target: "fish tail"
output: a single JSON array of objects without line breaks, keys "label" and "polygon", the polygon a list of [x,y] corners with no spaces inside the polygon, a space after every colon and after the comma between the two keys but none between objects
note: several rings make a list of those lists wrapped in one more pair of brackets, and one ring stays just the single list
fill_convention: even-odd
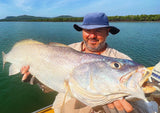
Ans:
[{"label": "fish tail", "polygon": [[5,65],[6,59],[6,54],[2,51],[3,64],[3,70]]}]

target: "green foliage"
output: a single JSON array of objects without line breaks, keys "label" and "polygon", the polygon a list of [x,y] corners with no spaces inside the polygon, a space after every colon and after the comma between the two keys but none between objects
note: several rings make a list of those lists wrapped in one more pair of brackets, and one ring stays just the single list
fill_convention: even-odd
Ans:
[{"label": "green foliage", "polygon": [[[62,17],[56,17],[58,18],[53,18],[47,19],[47,20],[48,21],[55,22],[79,22],[83,20],[83,18],[81,17],[66,17],[68,18]],[[45,19],[41,21],[46,21]],[[39,21],[38,19],[37,21]]]},{"label": "green foliage", "polygon": [[[53,18],[41,17],[37,17],[25,15],[21,15],[23,16],[16,16],[18,17],[12,16],[6,17],[5,19],[1,19],[0,21],[27,21],[42,22],[79,22],[83,21],[83,17],[73,17],[68,15],[64,15]],[[109,21],[160,21],[160,15],[128,15],[126,16],[108,16]]]},{"label": "green foliage", "polygon": [[125,16],[110,16],[108,17],[109,21],[160,21],[160,15],[129,15]]}]

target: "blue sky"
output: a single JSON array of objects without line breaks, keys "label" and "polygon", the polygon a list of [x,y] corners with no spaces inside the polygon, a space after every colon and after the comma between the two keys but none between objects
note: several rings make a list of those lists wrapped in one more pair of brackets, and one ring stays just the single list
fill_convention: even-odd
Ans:
[{"label": "blue sky", "polygon": [[151,14],[160,14],[160,0],[0,0],[0,18],[4,18],[7,16],[11,16],[28,15],[46,17],[54,17],[62,15],[81,16],[83,16],[88,13],[95,12],[104,12],[109,16],[114,16],[119,15],[117,16],[132,15]]}]

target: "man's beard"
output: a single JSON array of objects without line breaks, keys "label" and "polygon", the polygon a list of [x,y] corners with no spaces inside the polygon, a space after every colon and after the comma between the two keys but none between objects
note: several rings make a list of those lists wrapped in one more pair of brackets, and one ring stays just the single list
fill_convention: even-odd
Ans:
[{"label": "man's beard", "polygon": [[106,46],[105,42],[100,43],[96,48],[94,48],[90,47],[86,41],[84,41],[84,43],[87,49],[93,52],[99,52],[103,50],[104,50],[105,46]]}]

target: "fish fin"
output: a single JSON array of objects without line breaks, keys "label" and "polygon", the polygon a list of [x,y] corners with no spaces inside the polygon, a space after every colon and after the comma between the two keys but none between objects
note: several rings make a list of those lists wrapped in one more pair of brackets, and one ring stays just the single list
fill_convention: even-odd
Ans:
[{"label": "fish fin", "polygon": [[64,96],[63,103],[61,109],[62,112],[62,108],[63,108],[65,103],[66,103],[67,94],[69,93],[69,88],[70,90],[68,83],[68,81],[65,81],[65,84],[64,84],[67,89]]},{"label": "fish fin", "polygon": [[5,65],[6,59],[6,54],[2,51],[3,64],[3,70]]},{"label": "fish fin", "polygon": [[52,46],[56,46],[65,47],[69,47],[69,46],[64,44],[53,42],[51,42],[47,45]]},{"label": "fish fin", "polygon": [[[67,93],[58,93],[58,95],[57,95],[53,104],[54,112],[57,113],[61,113],[61,112],[63,105],[64,104],[69,100],[72,98],[69,96],[67,96],[65,97],[66,94]],[[65,102],[64,99],[64,97],[65,98]]]},{"label": "fish fin", "polygon": [[35,40],[29,39],[25,39],[27,40],[23,40],[18,42],[14,45],[14,47],[27,44],[45,44],[43,43]]},{"label": "fish fin", "polygon": [[9,76],[14,75],[20,72],[20,71],[17,67],[16,65],[12,64],[11,65],[9,68]]},{"label": "fish fin", "polygon": [[65,103],[71,99],[71,96],[68,95],[69,91],[69,89],[70,89],[67,81],[65,81],[64,84],[65,88],[67,89],[65,93],[60,93],[57,95],[53,104],[53,106],[55,113],[61,113],[62,112],[62,108],[63,108]]}]

